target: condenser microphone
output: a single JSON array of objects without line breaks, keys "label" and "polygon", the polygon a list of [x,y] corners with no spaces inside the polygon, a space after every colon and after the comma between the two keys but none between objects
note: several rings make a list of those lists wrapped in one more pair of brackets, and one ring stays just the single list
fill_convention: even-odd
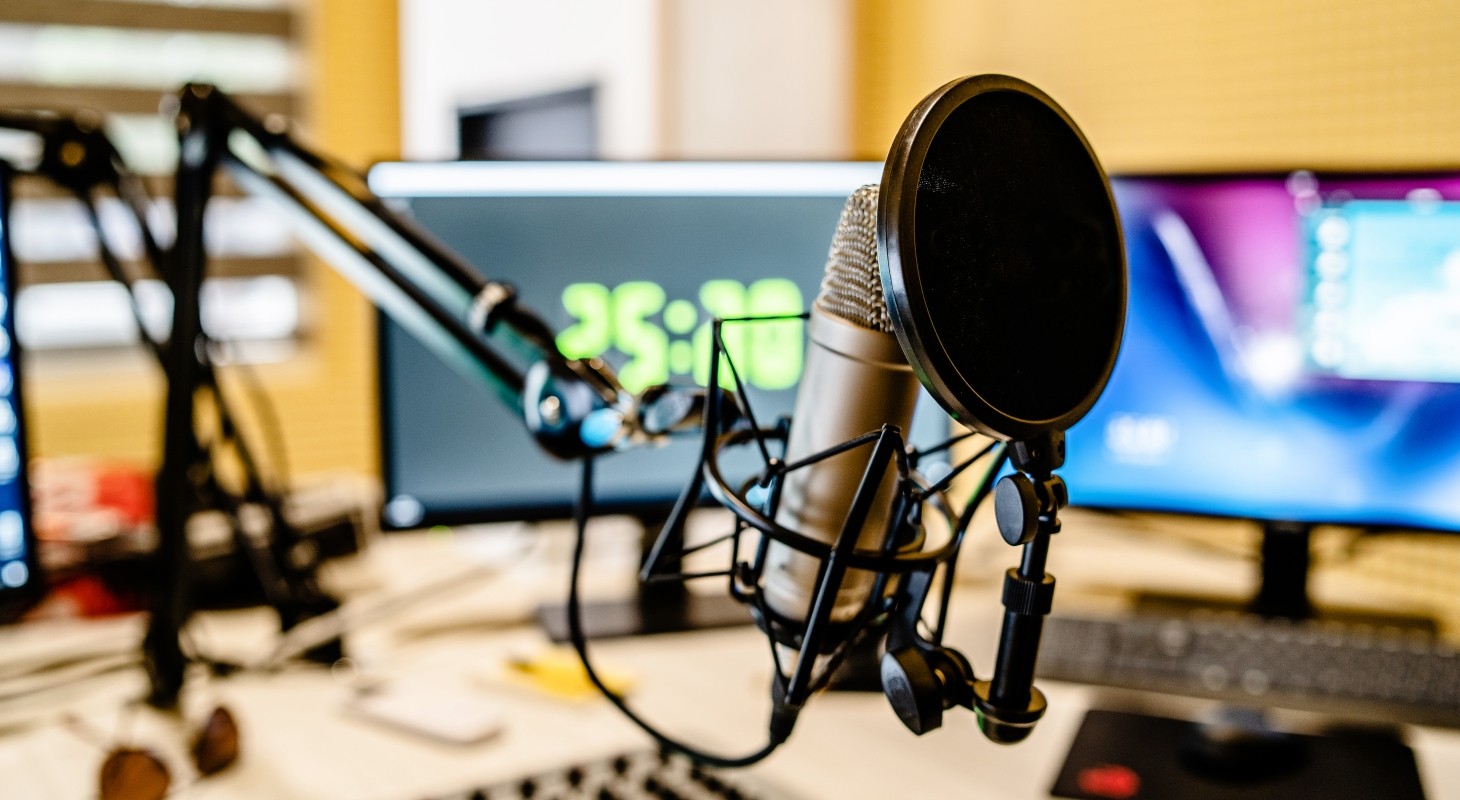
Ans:
[{"label": "condenser microphone", "polygon": [[[861,188],[849,199],[836,229],[821,290],[809,315],[807,352],[801,387],[789,426],[760,427],[717,330],[711,353],[711,386],[722,358],[730,365],[744,424],[728,424],[718,402],[706,403],[701,463],[664,530],[677,530],[703,488],[735,515],[730,568],[704,577],[729,576],[731,595],[745,603],[776,646],[769,744],[759,757],[787,738],[800,711],[860,643],[882,641],[882,688],[900,719],[919,735],[941,726],[944,710],[958,706],[973,710],[986,737],[1003,744],[1024,740],[1045,712],[1046,700],[1033,683],[1044,617],[1051,611],[1055,583],[1044,567],[1069,494],[1057,471],[1064,462],[1064,432],[1083,417],[1103,391],[1118,355],[1125,319],[1127,283],[1123,240],[1108,180],[1087,141],[1064,110],[1037,88],[1006,75],[982,75],[952,81],[924,99],[903,124],[887,157],[880,186]],[[953,564],[979,504],[992,493],[999,534],[1022,551],[1018,566],[1005,572],[1003,624],[991,678],[980,680],[966,657],[943,642]],[[905,445],[920,385],[964,427],[1000,442],[964,456],[936,481],[916,471],[922,453]],[[947,491],[955,477],[989,452],[991,463],[960,513]],[[726,479],[720,457],[737,449],[755,449],[765,469],[749,478]],[[922,615],[933,586],[945,587],[934,622]],[[757,546],[741,550],[741,535],[757,532]],[[963,437],[954,436],[927,452],[946,452]],[[653,577],[658,558],[651,558],[642,574]],[[1005,456],[1015,469],[999,479]]]},{"label": "condenser microphone", "polygon": [[[897,340],[883,290],[877,257],[877,201],[879,186],[862,187],[848,198],[835,229],[820,291],[809,314],[805,365],[789,431],[784,461],[792,463],[888,425],[907,431],[917,402],[919,384]],[[828,545],[837,539],[867,467],[866,455],[851,451],[787,473],[775,519],[778,524]],[[773,541],[766,555],[764,596],[770,609],[796,628],[807,619],[817,592],[821,559]],[[877,549],[886,537],[898,487],[894,468],[888,465],[857,539],[858,549]],[[830,618],[833,623],[848,622],[864,606],[877,575],[867,570],[849,570],[836,593]]]}]

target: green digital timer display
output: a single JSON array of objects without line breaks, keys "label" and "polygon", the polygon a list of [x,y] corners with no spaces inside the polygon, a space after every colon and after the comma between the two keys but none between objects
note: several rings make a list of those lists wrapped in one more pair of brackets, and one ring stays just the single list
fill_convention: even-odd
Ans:
[{"label": "green digital timer display", "polygon": [[[618,370],[619,381],[631,392],[667,382],[673,376],[691,376],[701,385],[708,383],[713,318],[792,315],[803,311],[803,298],[797,284],[785,278],[767,278],[745,285],[735,280],[708,280],[699,287],[697,303],[686,299],[669,299],[661,285],[650,281],[629,281],[611,288],[599,283],[573,283],[564,288],[561,297],[563,308],[575,321],[556,338],[560,350],[570,358],[601,357],[613,350],[628,359]],[[744,381],[754,387],[771,390],[791,388],[799,381],[803,364],[803,321],[796,319],[726,325],[723,330],[725,348]],[[730,389],[734,382],[722,363],[720,383]]]}]

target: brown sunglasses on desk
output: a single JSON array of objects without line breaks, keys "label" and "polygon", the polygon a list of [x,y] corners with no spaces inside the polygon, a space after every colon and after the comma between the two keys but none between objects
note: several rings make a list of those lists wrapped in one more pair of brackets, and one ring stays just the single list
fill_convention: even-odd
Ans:
[{"label": "brown sunglasses on desk", "polygon": [[[161,800],[172,788],[171,774],[164,761],[151,750],[131,747],[115,747],[109,751],[100,769],[99,782],[99,800]],[[226,707],[218,706],[193,736],[190,749],[194,764],[200,777],[206,777],[217,773],[236,762],[239,755],[239,730],[232,714]]]}]

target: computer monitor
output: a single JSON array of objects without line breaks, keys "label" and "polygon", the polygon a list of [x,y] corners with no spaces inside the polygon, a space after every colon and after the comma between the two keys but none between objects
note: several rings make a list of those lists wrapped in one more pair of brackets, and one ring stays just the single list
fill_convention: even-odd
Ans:
[{"label": "computer monitor", "polygon": [[[1105,391],[1086,417],[1069,431],[1064,475],[1072,506],[1253,519],[1263,523],[1260,586],[1253,597],[1233,598],[1138,594],[1131,613],[1112,617],[1056,616],[1047,628],[1039,666],[1044,677],[1211,699],[1245,708],[1290,708],[1385,724],[1401,719],[1455,724],[1453,650],[1435,641],[1433,623],[1382,610],[1314,608],[1307,595],[1310,530],[1325,523],[1389,530],[1460,531],[1460,219],[1460,173],[1404,174],[1135,175],[1111,181],[1124,229],[1131,278],[1124,345]],[[1141,712],[1094,710],[1084,719],[1053,792],[1060,797],[1107,797],[1106,787],[1140,785],[1143,796],[1418,797],[1420,782],[1413,755],[1397,737],[1329,731],[1324,737],[1285,731],[1251,710],[1209,709],[1203,725],[1149,715],[1160,704],[1140,703]]]},{"label": "computer monitor", "polygon": [[14,305],[16,273],[10,238],[12,171],[5,162],[0,161],[0,619],[8,618],[40,595],[42,585],[32,522],[20,373],[14,325]]},{"label": "computer monitor", "polygon": [[1460,296],[1460,173],[1327,175],[1298,172],[1287,175],[1128,176],[1111,181],[1123,222],[1130,269],[1129,315],[1122,350],[1104,395],[1070,433],[1065,475],[1073,505],[1239,517],[1271,522],[1460,531]]},{"label": "computer monitor", "polygon": [[[668,380],[706,382],[711,318],[802,312],[817,294],[842,204],[857,187],[880,181],[880,163],[767,163],[459,162],[433,164],[381,164],[370,171],[370,187],[491,277],[513,283],[524,302],[560,331],[558,343],[570,357],[604,356],[630,391]],[[391,321],[381,318],[379,341],[379,398],[386,527],[403,528],[515,518],[566,517],[577,489],[577,467],[545,455],[528,436],[522,423],[482,386],[457,374]],[[607,511],[662,515],[691,477],[699,446],[698,436],[657,448],[617,454],[604,460],[595,478],[598,506]],[[759,421],[769,423],[792,412],[803,355],[804,337],[800,321],[729,329],[726,341],[746,379]],[[924,396],[910,438],[926,446],[948,437],[949,418]]]}]

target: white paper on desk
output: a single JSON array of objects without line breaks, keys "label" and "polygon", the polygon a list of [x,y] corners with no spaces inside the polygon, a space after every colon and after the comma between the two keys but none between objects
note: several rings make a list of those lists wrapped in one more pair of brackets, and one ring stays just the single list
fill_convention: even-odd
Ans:
[{"label": "white paper on desk", "polygon": [[354,714],[397,729],[447,743],[465,745],[478,743],[498,734],[503,728],[502,710],[498,704],[466,688],[430,685],[388,684],[372,690],[354,695],[345,706]]}]

